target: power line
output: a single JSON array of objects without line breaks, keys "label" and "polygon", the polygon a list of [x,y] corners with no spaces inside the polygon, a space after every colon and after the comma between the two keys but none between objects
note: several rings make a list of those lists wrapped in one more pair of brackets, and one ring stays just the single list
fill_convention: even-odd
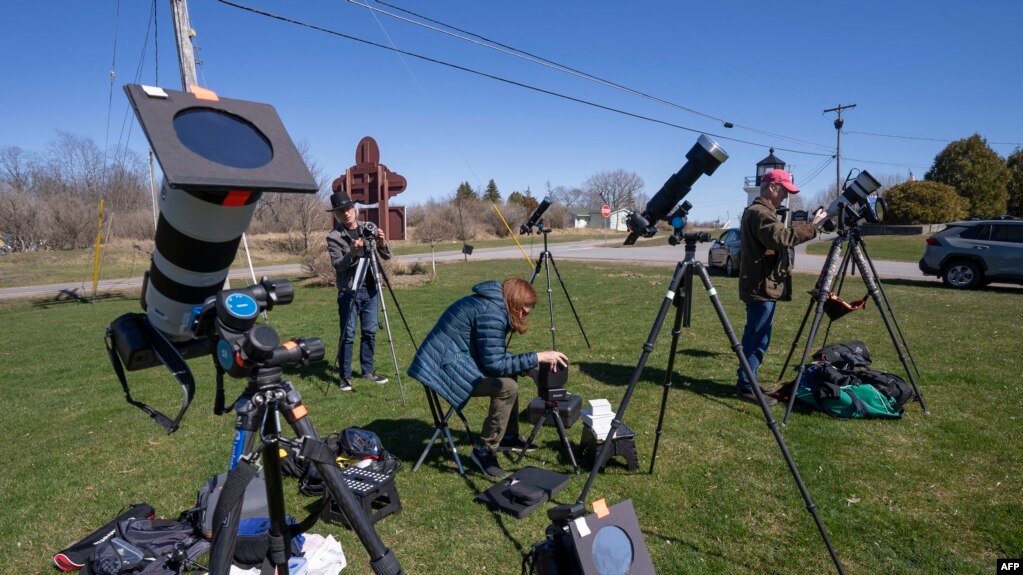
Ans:
[{"label": "power line", "polygon": [[[361,38],[313,24],[261,10],[227,0],[217,0],[222,4],[255,14],[353,41],[370,46],[416,58],[425,61],[551,96],[618,114],[698,134],[704,134],[722,140],[764,148],[773,147],[777,150],[806,155],[833,158],[834,154],[807,151],[770,145],[700,130],[663,120],[627,111],[513,80],[471,68]],[[929,167],[902,163],[884,162],[847,158],[854,161],[903,167]]]},{"label": "power line", "polygon": [[478,41],[419,22],[352,0],[347,0],[348,2],[399,20],[509,55],[582,78],[688,112],[719,122],[726,128],[736,127],[766,136],[798,143],[829,149],[829,146],[770,132],[730,121],[650,94],[549,59],[460,28],[380,0],[375,0],[379,3],[438,25],[480,39]]},{"label": "power line", "polygon": [[[705,134],[723,140],[765,148],[772,147],[766,144],[727,136],[693,128],[616,108],[520,82],[416,53],[395,48],[340,32],[239,4],[226,0],[218,0],[220,3],[249,12],[354,41],[378,48],[398,53],[519,87],[611,112],[646,121],[698,134]],[[772,146],[779,150],[805,155],[826,156],[830,154]]]},{"label": "power line", "polygon": [[[444,124],[445,131],[452,145],[461,157],[468,169],[476,180],[478,186],[482,187],[482,182],[475,170],[450,130],[446,124]],[[397,55],[403,66],[427,103],[429,107],[434,107],[433,102],[406,61],[399,52]],[[397,52],[397,47],[394,41],[383,25],[374,13],[374,19],[393,49]],[[459,203],[459,215],[461,219],[461,207]],[[463,225],[463,244],[465,243]],[[434,117],[439,118],[439,114],[434,114]]]},{"label": "power line", "polygon": [[804,186],[810,182],[816,177],[835,159],[833,155],[823,162],[817,167],[813,169],[815,170],[804,180],[800,180],[800,185]]},{"label": "power line", "polygon": [[[846,131],[847,134],[854,134],[890,138],[937,142],[950,143],[958,140],[912,136],[866,132],[854,131]],[[987,142],[991,145],[1002,145],[1023,146],[1023,142]]]}]

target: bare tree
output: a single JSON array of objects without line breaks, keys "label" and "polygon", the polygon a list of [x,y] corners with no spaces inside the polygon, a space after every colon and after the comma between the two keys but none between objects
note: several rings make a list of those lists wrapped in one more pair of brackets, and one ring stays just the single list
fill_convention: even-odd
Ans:
[{"label": "bare tree", "polygon": [[128,151],[123,154],[108,166],[102,180],[102,194],[107,209],[122,214],[137,212],[151,212],[152,200],[148,192],[147,180],[148,176],[148,170],[144,162],[136,153]]},{"label": "bare tree", "polygon": [[264,230],[286,234],[284,240],[280,243],[280,247],[293,253],[299,253],[309,250],[313,243],[312,238],[314,234],[321,233],[326,234],[330,225],[324,215],[328,207],[323,198],[330,188],[322,169],[311,157],[308,142],[301,142],[297,147],[302,157],[318,185],[320,191],[315,194],[264,194],[257,209],[257,218]]},{"label": "bare tree", "polygon": [[106,162],[103,152],[92,139],[75,135],[67,132],[58,132],[58,138],[49,144],[44,166],[47,183],[46,188],[36,190],[44,195],[61,194],[73,194],[87,201],[97,201],[102,195]]},{"label": "bare tree", "polygon": [[34,155],[16,146],[2,146],[0,150],[0,186],[13,190],[28,191],[31,186],[33,172],[38,161]]},{"label": "bare tree", "polygon": [[435,245],[440,242],[456,239],[458,232],[455,224],[445,212],[449,210],[424,210],[424,213],[414,230],[414,237],[418,242],[430,244],[431,250],[431,257],[433,273],[436,276],[435,251]]},{"label": "bare tree", "polygon": [[48,217],[48,208],[41,199],[24,190],[0,191],[0,233],[5,234],[4,241],[9,244],[11,250],[16,252],[31,251],[45,247],[47,235]]},{"label": "bare tree", "polygon": [[98,204],[87,203],[82,197],[70,194],[58,196],[49,196],[43,199],[48,206],[50,214],[50,223],[47,235],[54,249],[73,249],[89,247],[95,235],[98,218]]},{"label": "bare tree", "polygon": [[609,172],[599,172],[591,177],[583,184],[589,196],[589,202],[593,207],[606,203],[613,209],[625,208],[630,209],[635,209],[635,196],[638,191],[642,190],[645,184],[641,177],[632,172],[619,169]]},{"label": "bare tree", "polygon": [[587,207],[588,195],[584,189],[576,186],[569,187],[560,185],[550,189],[548,194],[554,203],[559,204],[570,210],[574,208],[582,208]]}]

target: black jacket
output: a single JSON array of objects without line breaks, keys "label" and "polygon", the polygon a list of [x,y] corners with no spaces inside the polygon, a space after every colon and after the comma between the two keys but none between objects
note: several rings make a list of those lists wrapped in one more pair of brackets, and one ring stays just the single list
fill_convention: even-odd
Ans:
[{"label": "black jacket", "polygon": [[[339,224],[327,235],[327,246],[332,265],[335,269],[336,275],[336,284],[339,290],[352,290],[356,270],[360,260],[366,258],[365,265],[370,265],[364,248],[353,250],[352,246],[358,238],[365,233],[365,224],[359,223],[355,229],[350,230]],[[377,241],[377,252],[380,259],[391,259],[391,253],[389,247]],[[367,276],[366,283],[367,288],[374,287],[372,276]]]}]

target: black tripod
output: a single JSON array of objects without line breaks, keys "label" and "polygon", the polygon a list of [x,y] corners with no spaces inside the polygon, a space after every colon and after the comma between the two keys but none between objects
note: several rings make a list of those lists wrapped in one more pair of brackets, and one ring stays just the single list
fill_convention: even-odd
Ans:
[{"label": "black tripod", "polygon": [[563,447],[573,467],[575,474],[579,475],[579,467],[575,457],[562,419],[559,410],[559,401],[567,400],[570,396],[565,388],[558,389],[546,389],[541,392],[541,397],[544,402],[544,410],[518,455],[516,464],[521,463],[527,448],[533,441],[549,417],[553,418]]},{"label": "black tripod", "polygon": [[765,419],[777,443],[826,547],[839,573],[844,575],[844,569],[832,545],[814,504],[766,402],[755,375],[741,349],[741,345],[732,328],[703,263],[695,260],[695,246],[697,242],[711,241],[708,233],[681,233],[685,246],[685,259],[678,263],[642,352],[619,407],[612,421],[608,438],[601,446],[583,490],[573,508],[578,509],[584,508],[586,498],[599,471],[601,463],[609,457],[614,437],[621,426],[624,415],[664,321],[670,306],[676,304],[676,314],[660,412],[651,467],[652,472],[658,443],[662,428],[668,392],[672,385],[671,378],[682,323],[688,328],[693,276],[697,272],[709,296],[733,351],[749,381],[755,383],[752,387]]},{"label": "black tripod", "polygon": [[[913,363],[913,370],[919,375],[908,345],[890,304],[877,277],[876,269],[868,254],[858,226],[839,227],[838,236],[834,239],[808,305],[801,324],[778,378],[781,381],[801,337],[811,310],[815,311],[783,419],[784,425],[792,411],[802,377],[824,313],[826,303],[832,295],[831,288],[837,276],[840,280],[836,295],[840,292],[851,264],[855,264],[881,316],[894,347],[904,368],[915,395],[925,415],[929,413],[909,365]],[[843,244],[849,244],[845,254],[841,256]]]},{"label": "black tripod", "polygon": [[[338,348],[339,352],[336,361],[336,366],[339,371],[342,369],[340,357],[347,323],[351,321],[355,306],[355,296],[365,283],[368,277],[372,277],[377,289],[380,308],[383,316],[391,354],[398,383],[403,406],[406,405],[406,399],[394,345],[385,298],[380,289],[382,285],[386,286],[403,320],[404,318],[390,282],[377,257],[377,239],[375,235],[371,234],[364,236],[365,245],[364,250],[368,255],[358,260],[352,286],[352,300],[347,312],[346,320],[339,336]],[[409,326],[405,321],[406,330]]]},{"label": "black tripod", "polygon": [[[542,266],[546,273],[547,293],[549,310],[552,350],[556,350],[556,330],[550,268],[553,268],[588,348],[591,347],[580,319],[575,309],[568,291],[554,260],[553,254],[548,250],[548,235],[551,229],[545,228],[542,218],[536,224],[538,233],[542,234],[544,242],[544,248],[538,257],[529,281],[531,286],[539,274]],[[537,435],[549,416],[554,419],[562,445],[576,473],[579,474],[579,468],[566,433],[564,424],[558,409],[559,401],[568,399],[569,395],[565,389],[547,389],[543,386],[540,395],[544,402],[544,410],[519,454],[516,463],[520,463],[524,457],[526,449]]]},{"label": "black tripod", "polygon": [[[341,508],[351,527],[370,556],[370,565],[376,574],[403,574],[398,558],[383,544],[356,498],[347,485],[333,453],[319,437],[308,417],[300,395],[290,382],[281,380],[282,367],[266,367],[254,369],[244,392],[235,403],[237,436],[241,436],[241,456],[229,475],[214,515],[214,535],[210,558],[210,575],[226,575],[231,567],[245,486],[257,474],[253,463],[261,457],[265,476],[271,545],[268,559],[280,575],[287,575],[289,571],[287,554],[292,536],[311,527],[317,515],[313,515],[294,530],[287,524],[280,464],[280,448],[284,446],[315,464],[324,480],[328,493]],[[299,439],[295,440],[282,437],[280,419],[282,414]]]},{"label": "black tripod", "polygon": [[550,269],[552,266],[564,293],[588,348],[591,347],[580,319],[575,309],[565,284],[557,268],[553,255],[548,248],[548,235],[551,231],[545,227],[542,218],[537,225],[538,232],[543,235],[544,247],[537,260],[529,281],[531,285],[539,273],[542,265],[546,273],[547,292],[549,307],[551,337],[552,341],[552,350],[556,350],[554,308]]}]

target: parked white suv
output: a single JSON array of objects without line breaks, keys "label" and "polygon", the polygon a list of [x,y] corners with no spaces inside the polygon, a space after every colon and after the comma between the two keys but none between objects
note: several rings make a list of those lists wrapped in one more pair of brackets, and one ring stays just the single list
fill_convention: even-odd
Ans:
[{"label": "parked white suv", "polygon": [[1023,220],[1007,218],[1003,219],[983,220],[972,220],[949,223],[946,228],[927,239],[925,251],[918,264],[924,275],[938,275],[948,287],[962,289],[972,289],[994,282],[1023,283]]}]

